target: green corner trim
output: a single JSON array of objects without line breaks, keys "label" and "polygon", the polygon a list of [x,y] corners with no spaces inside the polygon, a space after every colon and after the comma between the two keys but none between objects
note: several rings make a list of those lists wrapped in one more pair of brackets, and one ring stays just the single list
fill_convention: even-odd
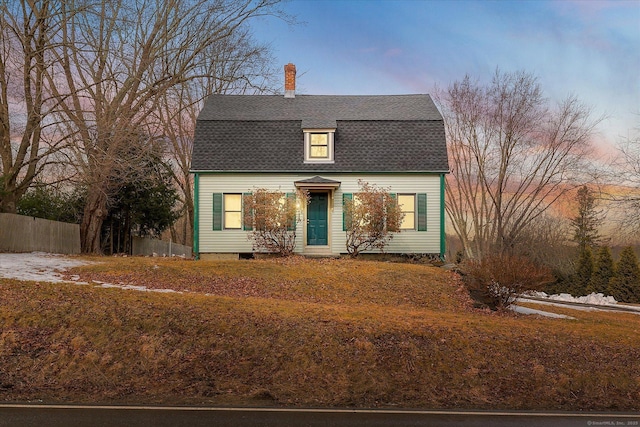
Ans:
[{"label": "green corner trim", "polygon": [[445,188],[446,182],[444,174],[441,174],[440,177],[440,258],[444,261],[446,250],[446,245],[445,222]]},{"label": "green corner trim", "polygon": [[193,242],[193,252],[196,260],[199,260],[199,174],[195,172],[194,177],[194,219]]}]

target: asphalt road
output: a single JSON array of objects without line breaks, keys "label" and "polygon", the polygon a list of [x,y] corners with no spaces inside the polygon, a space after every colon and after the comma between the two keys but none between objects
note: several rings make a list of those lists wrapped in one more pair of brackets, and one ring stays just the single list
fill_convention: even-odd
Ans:
[{"label": "asphalt road", "polygon": [[383,426],[388,427],[449,426],[482,427],[486,426],[507,427],[543,427],[640,426],[640,414],[567,413],[452,411],[418,411],[293,409],[251,408],[212,408],[99,406],[37,405],[0,405],[0,426],[23,427],[76,427],[88,426],[95,427],[107,426],[120,427],[155,426],[188,427],[208,426],[261,427],[330,427],[339,426],[360,427]]}]

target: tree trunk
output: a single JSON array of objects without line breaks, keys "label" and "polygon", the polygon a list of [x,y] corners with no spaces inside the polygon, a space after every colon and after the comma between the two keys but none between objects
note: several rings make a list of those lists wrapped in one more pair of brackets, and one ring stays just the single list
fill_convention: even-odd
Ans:
[{"label": "tree trunk", "polygon": [[98,188],[90,188],[84,210],[83,218],[80,226],[81,240],[81,248],[83,253],[101,254],[101,233],[102,225],[107,213],[106,205],[107,201],[106,194]]},{"label": "tree trunk", "polygon": [[16,201],[15,194],[8,191],[0,200],[0,213],[11,213],[15,214],[17,209],[17,205]]}]

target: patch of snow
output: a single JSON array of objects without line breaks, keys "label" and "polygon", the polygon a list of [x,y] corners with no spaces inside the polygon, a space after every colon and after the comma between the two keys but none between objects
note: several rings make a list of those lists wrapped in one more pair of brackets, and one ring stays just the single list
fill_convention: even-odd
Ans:
[{"label": "patch of snow", "polygon": [[97,286],[104,288],[117,288],[125,290],[132,290],[146,292],[171,293],[183,293],[181,292],[170,289],[150,289],[145,286],[129,285],[121,283],[117,284],[108,283],[95,280],[92,281],[97,284]]},{"label": "patch of snow", "polygon": [[599,305],[614,305],[618,304],[614,297],[610,296],[606,296],[601,293],[592,293],[586,296],[574,297],[570,294],[564,293],[553,295],[549,295],[543,292],[534,292],[529,295],[532,296],[552,300],[568,302],[588,304]]},{"label": "patch of snow", "polygon": [[527,303],[544,305],[560,307],[564,308],[568,308],[580,311],[602,311],[597,308],[588,306],[583,306],[573,305],[569,306],[565,304],[550,302],[552,301],[543,301],[524,298],[518,298],[517,301],[520,302]]},{"label": "patch of snow", "polygon": [[89,264],[89,261],[71,258],[57,254],[51,254],[40,252],[34,252],[30,253],[0,253],[0,277],[26,281],[39,281],[55,283],[65,282],[60,273],[74,267]]},{"label": "patch of snow", "polygon": [[[86,285],[89,283],[79,281],[79,276],[73,275],[69,280],[65,280],[61,273],[73,267],[90,264],[92,262],[68,257],[63,255],[38,252],[30,253],[0,253],[0,277],[25,281],[57,283],[67,282],[82,285]],[[122,284],[113,284],[97,281],[92,281],[96,286],[106,288],[119,288],[127,290],[131,290],[166,293],[183,293],[170,289],[149,289],[144,286],[138,286]]]},{"label": "patch of snow", "polygon": [[[517,299],[517,301],[538,304],[556,306],[584,311],[610,311],[618,308],[628,312],[632,312],[640,314],[640,306],[636,306],[624,304],[617,302],[614,297],[605,295],[601,293],[593,293],[586,296],[576,297],[565,293],[553,295],[549,295],[543,292],[531,292]],[[537,299],[530,299],[526,296],[533,297]],[[563,304],[564,303],[571,303],[571,305]],[[578,304],[584,304],[582,307]]]},{"label": "patch of snow", "polygon": [[510,305],[509,308],[514,311],[521,314],[525,314],[532,315],[530,314],[540,315],[546,317],[556,318],[569,319],[576,319],[570,316],[560,314],[548,312],[515,305]]}]

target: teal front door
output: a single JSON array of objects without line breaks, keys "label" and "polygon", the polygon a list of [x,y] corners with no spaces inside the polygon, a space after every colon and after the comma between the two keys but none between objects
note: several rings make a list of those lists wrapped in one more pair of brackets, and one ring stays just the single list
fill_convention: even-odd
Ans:
[{"label": "teal front door", "polygon": [[307,208],[307,245],[328,245],[328,232],[327,228],[328,218],[328,193],[311,193],[311,200]]}]

